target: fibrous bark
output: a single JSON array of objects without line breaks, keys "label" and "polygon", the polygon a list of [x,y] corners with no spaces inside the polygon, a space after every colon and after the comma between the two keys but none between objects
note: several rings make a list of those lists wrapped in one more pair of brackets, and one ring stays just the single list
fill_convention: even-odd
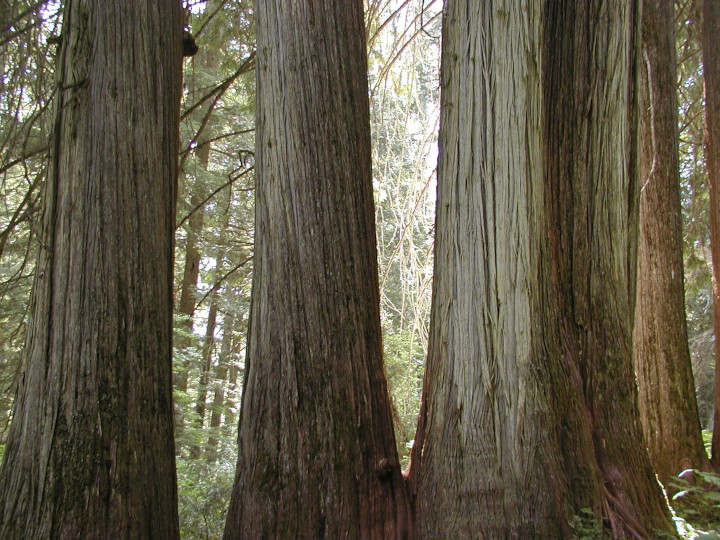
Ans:
[{"label": "fibrous bark", "polygon": [[637,299],[633,340],[633,352],[639,392],[639,405],[644,435],[653,466],[660,480],[667,486],[670,478],[687,468],[703,468],[708,462],[700,434],[700,426],[688,342],[684,298],[684,277],[682,251],[682,225],[678,168],[677,100],[674,0],[645,0],[643,5],[640,109],[641,113],[640,226],[638,253]]},{"label": "fibrous bark", "polygon": [[717,39],[720,34],[720,0],[702,0],[702,41],[703,69],[705,81],[706,119],[707,126],[706,141],[706,154],[710,200],[710,230],[713,273],[713,283],[715,350],[715,382],[712,448],[711,463],[716,470],[720,470],[720,360],[720,310],[720,248],[720,46]]},{"label": "fibrous bark", "polygon": [[65,3],[63,39],[59,58],[55,130],[46,189],[42,244],[33,297],[33,310],[11,429],[0,479],[0,537],[5,539],[54,538],[172,539],[178,537],[171,389],[172,269],[181,71],[182,10],[178,0],[70,1]]},{"label": "fibrous bark", "polygon": [[545,319],[539,268],[539,243],[543,236],[543,173],[541,157],[540,4],[533,2],[493,2],[447,1],[443,23],[442,89],[434,285],[429,351],[424,386],[425,425],[416,434],[410,477],[416,493],[417,534],[421,538],[458,538],[555,537],[562,533],[561,517],[546,475],[547,455],[555,453],[559,444],[549,423],[549,397],[539,373],[547,361],[539,322]]},{"label": "fibrous bark", "polygon": [[[652,537],[673,530],[667,515],[667,509],[646,452],[639,417],[632,353],[637,258],[639,177],[638,125],[639,2],[623,0],[578,2],[547,0],[545,4],[543,72],[545,177],[552,249],[552,277],[559,295],[558,317],[561,325],[564,362],[585,405],[578,418],[593,443],[588,447],[578,444],[579,439],[571,436],[566,442],[594,468],[601,495],[592,506],[595,516],[602,516],[614,536]],[[570,476],[567,480],[572,490],[581,479]]]},{"label": "fibrous bark", "polygon": [[404,538],[409,534],[409,507],[397,457],[381,352],[378,281],[371,177],[369,111],[362,0],[258,0],[254,6],[257,19],[256,216],[253,287],[245,378],[239,432],[239,459],[224,538]]},{"label": "fibrous bark", "polygon": [[637,231],[637,109],[635,80],[638,6],[637,2],[483,2],[448,0],[444,9],[441,118],[434,289],[429,350],[422,405],[409,476],[416,504],[416,531],[420,538],[542,538],[575,537],[592,528],[619,536],[649,537],[672,529],[643,444],[631,356]]}]

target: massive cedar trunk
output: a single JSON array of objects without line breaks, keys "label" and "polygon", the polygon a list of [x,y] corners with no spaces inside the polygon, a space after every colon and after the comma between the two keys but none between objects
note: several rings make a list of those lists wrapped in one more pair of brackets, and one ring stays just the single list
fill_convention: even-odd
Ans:
[{"label": "massive cedar trunk", "polygon": [[494,4],[464,0],[447,0],[443,27],[442,90],[434,289],[430,341],[423,400],[409,476],[416,503],[416,531],[420,538],[542,538],[575,537],[594,527],[606,528],[616,536],[651,537],[658,529],[671,530],[642,439],[631,358],[636,226],[634,59],[636,3],[630,2],[501,2]]},{"label": "massive cedar trunk", "polygon": [[416,530],[419,538],[552,538],[562,535],[563,525],[554,487],[546,474],[547,458],[558,453],[558,442],[549,421],[549,397],[540,380],[548,360],[540,324],[545,318],[539,269],[540,241],[544,236],[543,175],[541,156],[540,5],[532,0],[504,4],[504,10],[487,2],[448,0],[443,19],[440,150],[439,159],[434,286],[429,349],[424,386],[424,412],[413,450],[410,478],[416,495]]},{"label": "massive cedar trunk", "polygon": [[715,380],[713,436],[711,445],[712,451],[711,463],[715,469],[720,469],[720,360],[720,299],[720,228],[720,45],[717,40],[720,33],[720,0],[702,0],[702,47],[705,84],[706,118],[707,127],[706,142],[706,153],[710,199],[710,230],[713,273],[714,324],[715,342]]},{"label": "massive cedar trunk", "polygon": [[46,191],[42,246],[33,296],[33,312],[10,433],[0,480],[0,537],[7,539],[44,538],[90,538],[141,539],[178,537],[171,395],[172,262],[181,69],[182,11],[178,0],[70,1],[65,4],[63,42],[59,53],[56,125]]},{"label": "massive cedar trunk", "polygon": [[246,371],[239,431],[239,460],[225,532],[225,538],[401,538],[408,536],[409,506],[397,457],[381,353],[378,285],[371,176],[369,111],[362,0],[258,0],[255,5],[257,20],[256,224],[253,287]]},{"label": "massive cedar trunk", "polygon": [[577,377],[575,384],[581,385],[586,410],[583,420],[592,437],[592,446],[583,450],[594,460],[602,493],[602,513],[615,536],[629,534],[643,538],[657,536],[657,530],[672,530],[667,518],[667,510],[646,452],[639,417],[636,385],[632,359],[632,341],[635,298],[639,185],[638,119],[639,1],[617,0],[580,2],[545,0],[543,85],[545,120],[545,178],[551,227],[552,273],[559,295],[558,318],[562,326],[563,348],[568,372]]},{"label": "massive cedar trunk", "polygon": [[682,253],[682,225],[678,169],[677,100],[674,0],[644,0],[642,19],[642,44],[640,109],[641,113],[640,208],[637,284],[633,348],[639,392],[639,407],[644,435],[654,469],[663,483],[684,469],[706,467],[707,457],[702,442],[687,335],[684,299],[684,277]]}]

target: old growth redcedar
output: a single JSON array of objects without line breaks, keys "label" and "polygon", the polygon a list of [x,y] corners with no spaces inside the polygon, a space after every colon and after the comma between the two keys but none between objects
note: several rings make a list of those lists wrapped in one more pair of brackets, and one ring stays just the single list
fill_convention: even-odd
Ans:
[{"label": "old growth redcedar", "polygon": [[239,454],[235,481],[224,538],[406,538],[410,533],[410,511],[397,457],[386,383],[383,372],[372,182],[367,67],[362,0],[257,0],[254,7],[257,20],[256,203],[254,269],[246,370],[239,430]]},{"label": "old growth redcedar", "polygon": [[124,0],[120,2],[67,0],[64,10],[64,26],[58,61],[55,111],[56,119],[45,195],[42,240],[32,303],[32,315],[10,432],[0,478],[0,537],[4,539],[55,538],[170,539],[179,537],[171,401],[172,268],[181,76],[182,10],[179,0]]}]

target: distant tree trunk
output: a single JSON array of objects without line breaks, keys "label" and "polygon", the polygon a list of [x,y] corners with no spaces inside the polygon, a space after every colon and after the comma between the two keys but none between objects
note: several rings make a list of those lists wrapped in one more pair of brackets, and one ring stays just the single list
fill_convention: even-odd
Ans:
[{"label": "distant tree trunk", "polygon": [[[193,330],[193,317],[197,300],[196,296],[197,291],[201,257],[200,246],[204,224],[204,208],[201,204],[205,195],[203,188],[205,184],[201,178],[196,177],[191,189],[189,206],[192,213],[187,221],[186,231],[187,231],[184,269],[177,311],[183,316],[183,328],[190,335]],[[216,70],[219,64],[219,57],[215,49],[204,47],[193,60],[201,69]],[[197,161],[206,172],[208,168],[212,143],[207,141],[206,131],[201,131],[195,154]],[[183,366],[177,377],[182,391],[187,391],[187,367]],[[199,94],[204,93],[205,89],[198,89],[197,78],[193,78],[191,92]],[[183,339],[180,346],[186,347],[190,345],[189,340]]]},{"label": "distant tree trunk", "polygon": [[[204,216],[203,209],[198,207],[202,201],[199,185],[194,185],[189,205],[194,209],[198,208],[187,221],[187,231],[185,260],[178,307],[178,311],[183,317],[183,325],[190,334],[193,330],[193,317],[197,301],[196,297],[198,283],[201,254],[199,250],[199,244],[203,228]],[[198,149],[198,159],[206,168],[209,153],[207,148],[210,144],[205,144]]]},{"label": "distant tree trunk", "polygon": [[[202,184],[197,178],[192,188],[192,194],[190,199],[191,215],[187,221],[184,266],[177,311],[180,316],[179,331],[174,342],[173,383],[174,390],[187,395],[188,389],[189,374],[192,367],[189,360],[193,345],[194,319],[197,300],[198,285],[201,258],[200,243],[202,238],[204,222],[204,209],[201,204],[203,199],[202,190]],[[181,436],[184,432],[185,416],[184,404],[179,398],[174,405],[174,419],[177,436]],[[209,161],[210,143],[199,144],[196,150],[196,157],[203,168],[207,170]]]},{"label": "distant tree trunk", "polygon": [[406,538],[409,534],[409,506],[397,456],[389,402],[383,370],[372,184],[367,67],[362,0],[258,0],[255,4],[257,23],[258,75],[256,145],[256,213],[253,287],[246,372],[241,411],[237,472],[225,532],[225,538]]},{"label": "distant tree trunk", "polygon": [[235,322],[235,317],[233,313],[226,313],[222,321],[223,335],[218,362],[215,373],[215,381],[213,387],[213,399],[211,408],[210,427],[206,452],[208,456],[209,461],[215,461],[217,457],[217,448],[219,441],[219,430],[221,426],[222,416],[223,410],[225,406],[225,387],[228,377],[228,366],[232,351],[233,333]]},{"label": "distant tree trunk", "polygon": [[182,8],[178,0],[69,1],[65,2],[63,41],[59,54],[56,123],[45,200],[42,253],[38,264],[33,299],[33,313],[10,434],[0,478],[0,537],[4,539],[53,538],[173,539],[179,537],[172,422],[171,357],[173,250],[181,73]]},{"label": "distant tree trunk", "polygon": [[[198,387],[198,395],[195,406],[198,417],[198,424],[200,428],[204,428],[207,403],[208,387],[210,381],[215,345],[215,332],[217,324],[218,308],[218,291],[222,286],[225,258],[228,249],[221,244],[216,247],[217,252],[215,256],[215,279],[209,295],[210,305],[207,321],[205,338],[202,350],[202,363]],[[226,211],[222,230],[228,230],[230,213]]]},{"label": "distant tree trunk", "polygon": [[713,275],[714,323],[715,342],[715,381],[713,433],[711,446],[712,450],[711,464],[716,470],[720,470],[720,318],[720,237],[720,44],[717,39],[720,34],[720,0],[702,0],[702,47],[705,84],[706,118],[707,127],[706,150],[710,199],[710,228]]},{"label": "distant tree trunk", "polygon": [[[194,329],[194,315],[197,299],[197,292],[201,258],[200,245],[203,230],[204,218],[204,209],[200,205],[202,201],[201,184],[197,179],[193,186],[190,202],[191,211],[195,210],[187,221],[187,232],[185,248],[185,259],[179,299],[177,310],[181,317],[180,326],[184,334],[181,334],[175,345],[178,350],[182,351],[189,348],[193,342],[190,338]],[[190,368],[184,360],[175,365],[174,384],[175,389],[184,392],[188,392],[188,373]],[[209,158],[210,143],[206,143],[199,146],[196,151],[198,160],[203,167],[207,169]],[[184,414],[178,410],[178,424],[182,426]]]},{"label": "distant tree trunk", "polygon": [[416,496],[416,532],[420,538],[575,538],[591,527],[607,528],[615,537],[647,537],[672,529],[642,441],[631,358],[634,281],[634,244],[637,231],[633,160],[636,137],[633,69],[637,4],[626,0],[601,3],[568,1],[483,3],[470,0],[447,0],[444,11],[435,267],[431,330],[423,402],[409,473],[411,489]]},{"label": "distant tree trunk", "polygon": [[678,167],[677,99],[674,0],[644,0],[642,19],[642,43],[640,110],[641,129],[640,192],[640,227],[638,257],[637,297],[633,346],[639,393],[639,406],[643,429],[652,464],[661,481],[669,487],[668,480],[683,470],[707,466],[707,457],[702,443],[685,319],[682,227]]},{"label": "distant tree trunk", "polygon": [[[175,344],[176,351],[188,350],[192,345],[191,337],[194,329],[194,316],[197,300],[198,281],[202,256],[200,248],[204,227],[205,212],[202,203],[205,195],[204,190],[205,182],[197,176],[191,188],[189,206],[192,213],[187,221],[186,228],[185,259],[179,300],[177,310],[181,317],[181,333]],[[174,366],[174,389],[184,392],[188,392],[188,379],[190,368],[185,358],[181,358]],[[216,70],[219,63],[219,57],[215,49],[203,47],[193,60],[201,69]],[[203,171],[207,171],[209,163],[211,144],[201,130],[197,147],[195,149],[195,156]],[[205,92],[205,88],[198,88],[198,79],[194,76],[191,81],[191,92],[194,96]],[[183,426],[183,411],[176,411],[178,428]],[[183,168],[187,170],[187,160]]]},{"label": "distant tree trunk", "polygon": [[[237,407],[240,393],[238,380],[241,374],[244,381],[244,372],[235,361],[229,363],[227,379],[228,379],[224,426],[225,430],[233,428],[237,425]],[[245,327],[247,320],[241,316],[235,320],[231,338],[232,339],[231,352],[233,358],[238,358],[243,350],[246,346],[245,338],[247,334]]]},{"label": "distant tree trunk", "polygon": [[198,397],[196,403],[196,410],[198,417],[198,424],[200,428],[204,427],[208,385],[212,366],[213,350],[215,342],[214,334],[217,322],[218,308],[218,301],[213,293],[208,315],[205,339],[202,353],[203,361],[198,388]]}]

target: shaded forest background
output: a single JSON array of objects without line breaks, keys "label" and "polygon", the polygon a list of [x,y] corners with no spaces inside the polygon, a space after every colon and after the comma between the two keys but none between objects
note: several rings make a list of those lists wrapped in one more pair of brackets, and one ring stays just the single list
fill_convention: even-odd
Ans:
[{"label": "shaded forest background", "polygon": [[[215,538],[221,535],[235,469],[238,409],[242,384],[252,268],[253,212],[254,35],[252,1],[184,1],[189,24],[200,52],[185,63],[181,125],[180,169],[175,258],[174,384],[180,527],[185,538]],[[400,457],[406,465],[415,431],[427,345],[431,286],[439,98],[440,30],[441,0],[366,0],[375,200],[385,361]],[[27,320],[40,217],[39,199],[46,169],[47,146],[51,129],[56,42],[62,22],[60,2],[26,0],[0,6],[0,299],[0,453],[6,435]],[[709,200],[704,153],[704,102],[697,5],[689,0],[676,3],[677,31],[681,199],[683,208],[686,311],[701,426],[710,430],[713,411],[714,340],[709,225]]]}]

